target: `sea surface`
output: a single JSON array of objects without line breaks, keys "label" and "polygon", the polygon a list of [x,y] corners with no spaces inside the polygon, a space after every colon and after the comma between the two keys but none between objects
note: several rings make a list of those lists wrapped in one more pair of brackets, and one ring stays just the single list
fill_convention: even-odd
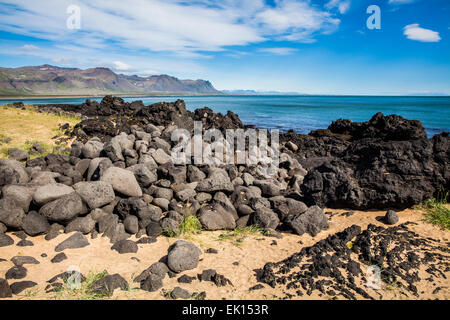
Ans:
[{"label": "sea surface", "polygon": [[[186,103],[187,109],[193,111],[198,108],[207,106],[216,112],[226,113],[228,109],[239,115],[244,124],[271,129],[278,128],[284,130],[293,129],[299,133],[308,133],[312,130],[328,127],[332,121],[341,118],[357,121],[368,121],[376,112],[381,112],[386,115],[396,114],[412,120],[420,120],[424,126],[429,136],[446,131],[450,131],[450,97],[397,97],[375,96],[274,96],[245,96],[229,95],[227,96],[190,96],[176,97],[172,96],[132,97],[124,97],[124,101],[142,100],[146,106],[161,101],[167,102],[182,98]],[[21,101],[28,104],[82,104],[86,98],[55,98],[49,99],[37,98],[29,99],[0,99],[0,105]],[[91,100],[101,101],[101,98],[91,98]]]}]

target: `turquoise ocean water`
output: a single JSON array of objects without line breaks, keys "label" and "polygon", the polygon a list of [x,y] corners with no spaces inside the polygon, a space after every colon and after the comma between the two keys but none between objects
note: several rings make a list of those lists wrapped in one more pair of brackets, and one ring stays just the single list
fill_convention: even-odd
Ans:
[{"label": "turquoise ocean water", "polygon": [[[332,121],[341,118],[350,119],[354,121],[368,121],[376,112],[381,112],[386,115],[395,114],[400,115],[408,119],[421,120],[429,136],[445,131],[450,131],[450,97],[391,97],[359,96],[229,96],[221,96],[145,97],[125,97],[126,101],[142,100],[147,105],[161,101],[174,101],[179,98],[185,100],[188,109],[192,111],[198,108],[208,106],[216,112],[226,113],[228,109],[236,113],[245,124],[249,124],[268,129],[279,128],[283,130],[293,129],[299,133],[309,133],[312,129],[327,128]],[[33,98],[21,100],[14,99],[8,100],[0,99],[0,105],[20,101],[30,104],[45,104],[50,103],[61,104],[82,104],[86,98],[75,98],[45,99]],[[90,99],[100,101],[100,97]]]}]

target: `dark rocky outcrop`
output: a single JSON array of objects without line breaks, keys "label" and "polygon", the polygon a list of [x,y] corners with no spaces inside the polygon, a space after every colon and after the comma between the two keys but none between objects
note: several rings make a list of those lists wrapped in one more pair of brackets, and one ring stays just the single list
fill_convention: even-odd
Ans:
[{"label": "dark rocky outcrop", "polygon": [[408,208],[436,194],[440,188],[450,189],[450,138],[446,132],[428,139],[422,125],[419,121],[408,120],[394,115],[388,116],[378,113],[369,121],[360,123],[347,120],[338,120],[332,123],[327,130],[313,132],[306,136],[295,135],[291,132],[287,135],[299,146],[298,155],[302,164],[308,171],[301,186],[305,202],[310,205],[315,204],[335,208],[367,209]]}]

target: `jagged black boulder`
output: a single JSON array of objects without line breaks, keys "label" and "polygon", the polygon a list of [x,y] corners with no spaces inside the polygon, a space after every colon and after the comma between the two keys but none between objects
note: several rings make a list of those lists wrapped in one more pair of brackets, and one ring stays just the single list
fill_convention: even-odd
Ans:
[{"label": "jagged black boulder", "polygon": [[309,205],[317,204],[322,207],[360,209],[364,210],[394,208],[402,209],[410,207],[436,194],[440,188],[449,188],[450,184],[449,164],[450,158],[450,138],[446,132],[428,139],[422,125],[419,121],[407,120],[398,116],[384,116],[379,112],[370,121],[361,123],[344,120],[333,122],[328,129],[319,133],[313,132],[306,138],[296,140],[299,146],[298,154],[303,158],[299,160],[308,171],[301,186],[305,202]]}]

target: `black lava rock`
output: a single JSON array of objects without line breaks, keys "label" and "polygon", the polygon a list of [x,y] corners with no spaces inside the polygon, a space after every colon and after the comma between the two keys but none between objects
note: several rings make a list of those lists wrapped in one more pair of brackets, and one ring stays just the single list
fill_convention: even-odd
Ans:
[{"label": "black lava rock", "polygon": [[112,250],[116,250],[120,254],[131,253],[135,253],[138,251],[138,247],[136,243],[130,240],[120,240],[122,241],[117,241],[111,248]]},{"label": "black lava rock", "polygon": [[71,236],[67,239],[62,242],[55,247],[55,252],[59,252],[63,251],[67,249],[76,249],[85,247],[89,245],[89,241],[87,239],[82,233],[78,232],[76,232]]},{"label": "black lava rock", "polygon": [[7,281],[7,280],[0,278],[0,298],[8,298],[12,297],[12,291]]},{"label": "black lava rock", "polygon": [[180,283],[192,283],[192,281],[196,279],[195,277],[191,277],[187,275],[183,275],[176,280]]},{"label": "black lava rock", "polygon": [[5,277],[7,279],[22,279],[26,277],[27,273],[27,269],[22,266],[15,266],[11,268],[6,272]]},{"label": "black lava rock", "polygon": [[38,284],[32,281],[20,281],[22,282],[18,282],[12,283],[10,287],[11,287],[12,293],[16,295],[27,289],[31,288],[37,285]]},{"label": "black lava rock", "polygon": [[384,222],[389,225],[393,225],[397,223],[399,220],[398,214],[394,211],[392,210],[388,210],[384,218]]},{"label": "black lava rock", "polygon": [[51,260],[52,263],[58,263],[63,261],[67,259],[66,253],[62,252],[58,254],[53,258]]}]

